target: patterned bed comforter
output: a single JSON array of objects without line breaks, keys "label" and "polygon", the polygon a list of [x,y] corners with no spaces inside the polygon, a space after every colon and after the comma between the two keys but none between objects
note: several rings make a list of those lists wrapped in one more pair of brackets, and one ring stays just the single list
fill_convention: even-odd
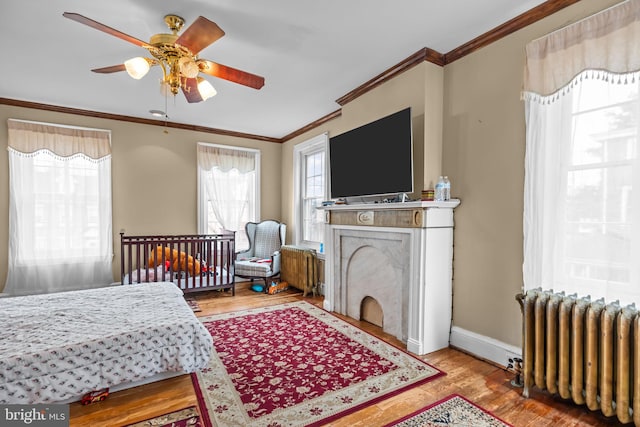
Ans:
[{"label": "patterned bed comforter", "polygon": [[129,382],[139,381],[157,374],[169,371],[193,372],[206,366],[212,350],[212,338],[184,300],[182,291],[173,284],[160,282],[61,293],[4,298],[0,298],[0,404],[15,403],[44,403],[68,400],[90,391]]}]

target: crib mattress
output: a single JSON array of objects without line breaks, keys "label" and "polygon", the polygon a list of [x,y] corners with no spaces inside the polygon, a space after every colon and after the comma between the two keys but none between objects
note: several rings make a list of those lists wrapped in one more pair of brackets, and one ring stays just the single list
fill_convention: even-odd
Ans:
[{"label": "crib mattress", "polygon": [[172,283],[156,282],[129,286],[115,286],[97,289],[5,298],[0,299],[0,404],[16,403],[25,404],[66,401],[90,391],[130,382],[136,382],[163,372],[174,371],[193,372],[206,366],[212,350],[212,338],[184,300],[182,291]]}]

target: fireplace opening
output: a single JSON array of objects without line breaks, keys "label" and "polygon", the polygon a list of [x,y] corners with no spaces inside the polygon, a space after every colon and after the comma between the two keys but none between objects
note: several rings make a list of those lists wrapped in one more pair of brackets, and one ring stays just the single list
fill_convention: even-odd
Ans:
[{"label": "fireplace opening", "polygon": [[381,306],[375,298],[368,296],[362,300],[360,314],[361,312],[361,320],[368,322],[383,329],[383,311]]}]

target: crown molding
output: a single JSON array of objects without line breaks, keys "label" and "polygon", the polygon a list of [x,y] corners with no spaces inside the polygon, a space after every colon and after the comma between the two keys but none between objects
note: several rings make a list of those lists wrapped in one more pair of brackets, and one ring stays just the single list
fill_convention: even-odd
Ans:
[{"label": "crown molding", "polygon": [[257,140],[275,143],[280,143],[285,142],[280,138],[276,138],[219,129],[201,126],[164,121],[140,118],[129,116],[100,112],[60,106],[6,98],[0,98],[0,104],[26,108],[43,110],[62,113],[105,119],[148,125],[207,133]]},{"label": "crown molding", "polygon": [[288,141],[304,133],[325,123],[341,116],[343,110],[340,109],[328,114],[321,118],[285,136],[281,139],[282,143]]},{"label": "crown molding", "polygon": [[468,42],[445,54],[445,64],[449,64],[515,32],[559,11],[580,1],[581,0],[549,0],[533,8]]},{"label": "crown molding", "polygon": [[402,73],[424,61],[430,62],[437,65],[444,66],[451,63],[519,30],[581,0],[549,0],[489,31],[445,54],[440,53],[434,50],[425,47],[404,60],[375,77],[338,99],[337,103],[342,106]]},{"label": "crown molding", "polygon": [[386,70],[335,101],[341,106],[343,106],[362,95],[370,91],[384,83],[405,72],[409,69],[425,61],[430,62],[441,66],[445,65],[444,56],[436,51],[425,47],[415,53],[399,63]]}]

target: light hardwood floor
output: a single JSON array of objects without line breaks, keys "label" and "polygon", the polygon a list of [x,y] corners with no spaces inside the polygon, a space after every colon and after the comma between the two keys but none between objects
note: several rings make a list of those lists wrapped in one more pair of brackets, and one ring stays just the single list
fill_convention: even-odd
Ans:
[{"label": "light hardwood floor", "polygon": [[[354,413],[329,424],[334,427],[370,427],[381,426],[454,393],[462,395],[514,426],[554,426],[612,426],[621,425],[613,419],[607,419],[601,414],[551,396],[543,392],[533,391],[532,398],[524,399],[521,395],[521,389],[511,385],[513,373],[454,349],[448,348],[421,357],[426,361],[444,371],[446,375]],[[123,426],[196,404],[196,397],[189,376],[186,375],[111,394],[107,400],[86,406],[75,403],[70,406],[71,426],[110,427]],[[230,292],[204,292],[194,295],[203,311],[196,314],[202,316],[231,311],[272,305],[304,299],[319,306],[323,305],[321,297],[303,298],[301,292],[290,290],[273,295],[258,294],[249,289],[248,283],[239,283],[236,287],[236,296],[232,297]],[[342,317],[346,320],[390,343],[405,349],[403,344],[374,325]]]}]

